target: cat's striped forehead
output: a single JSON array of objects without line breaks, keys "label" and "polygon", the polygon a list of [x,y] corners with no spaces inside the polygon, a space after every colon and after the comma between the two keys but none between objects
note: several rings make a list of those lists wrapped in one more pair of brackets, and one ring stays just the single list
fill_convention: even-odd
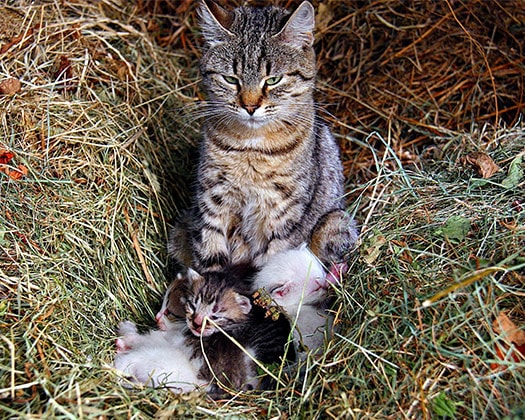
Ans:
[{"label": "cat's striped forehead", "polygon": [[[251,7],[240,7],[229,12],[222,9],[221,16],[217,21],[209,16],[207,20],[202,21],[203,34],[207,42],[215,48],[206,48],[201,63],[201,70],[205,76],[213,73],[237,75],[246,85],[258,84],[261,77],[267,77],[276,74],[304,71],[310,76],[315,72],[315,54],[309,41],[299,41],[304,38],[313,40],[313,26],[309,25],[309,19],[295,19],[292,25],[290,21],[295,15],[282,8],[272,6],[263,8]],[[310,9],[303,7],[306,12],[306,17],[310,16]],[[284,35],[285,28],[289,28]]]},{"label": "cat's striped forehead", "polygon": [[[276,43],[270,38],[281,30],[288,14],[285,10],[274,7],[264,8],[249,8],[243,7],[232,11],[235,17],[231,27],[227,28],[236,36],[228,41],[227,50],[227,54],[223,55],[225,68],[231,68],[236,75],[245,74],[262,75],[267,76],[271,74],[277,50]],[[249,54],[245,53],[249,50]]]},{"label": "cat's striped forehead", "polygon": [[233,21],[228,30],[240,37],[248,37],[247,41],[251,42],[260,40],[263,37],[271,36],[277,34],[282,28],[289,14],[286,10],[276,7],[256,8],[243,7],[233,10]]}]

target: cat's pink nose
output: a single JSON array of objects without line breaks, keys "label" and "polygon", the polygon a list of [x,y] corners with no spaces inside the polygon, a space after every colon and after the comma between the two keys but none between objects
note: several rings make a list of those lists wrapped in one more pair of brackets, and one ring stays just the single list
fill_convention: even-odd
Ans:
[{"label": "cat's pink nose", "polygon": [[253,115],[255,112],[259,107],[258,105],[249,105],[245,104],[244,107],[248,113],[249,115]]}]

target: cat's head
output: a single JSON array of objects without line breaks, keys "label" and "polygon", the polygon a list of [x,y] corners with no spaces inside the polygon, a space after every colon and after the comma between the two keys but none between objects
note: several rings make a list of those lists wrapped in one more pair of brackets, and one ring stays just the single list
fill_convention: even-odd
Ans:
[{"label": "cat's head", "polygon": [[187,326],[194,335],[199,336],[209,336],[220,330],[216,326],[227,332],[232,331],[247,320],[252,307],[249,298],[237,292],[215,273],[202,276],[190,268],[186,275],[187,285],[187,289],[183,299],[185,306]]},{"label": "cat's head", "polygon": [[261,128],[275,129],[279,127],[286,129],[293,125],[301,124],[302,120],[298,117],[307,110],[311,112],[313,87],[315,82],[315,54],[313,48],[314,10],[312,5],[305,1],[291,15],[284,9],[272,6],[264,8],[241,7],[229,12],[212,1],[201,1],[200,11],[202,32],[204,40],[203,55],[200,65],[205,87],[209,97],[209,104],[213,111],[207,110],[206,116],[214,116],[216,124],[224,123],[236,126],[240,129],[257,130]]}]

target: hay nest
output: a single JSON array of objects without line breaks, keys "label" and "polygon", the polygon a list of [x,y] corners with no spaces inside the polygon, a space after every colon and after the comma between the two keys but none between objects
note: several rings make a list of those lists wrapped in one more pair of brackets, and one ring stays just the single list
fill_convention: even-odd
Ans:
[{"label": "hay nest", "polygon": [[[111,369],[116,323],[125,318],[150,326],[165,284],[165,247],[167,224],[187,204],[191,170],[199,126],[190,113],[200,95],[196,68],[198,38],[193,1],[144,1],[134,3],[106,0],[93,4],[79,0],[75,2],[20,2],[0,9],[0,411],[9,417],[205,417],[214,416],[328,418],[504,417],[523,416],[525,385],[519,338],[493,324],[503,313],[522,329],[525,322],[525,239],[524,182],[525,128],[520,121],[523,110],[525,14],[519,1],[495,2],[490,9],[485,2],[315,2],[318,12],[317,48],[320,67],[319,97],[340,140],[348,179],[349,211],[356,213],[363,230],[360,251],[354,254],[343,287],[336,288],[337,301],[334,312],[339,331],[328,342],[324,357],[307,359],[302,374],[278,390],[217,403],[199,394],[176,396],[162,389],[124,390]],[[282,5],[295,5],[296,1],[274,1]]]}]

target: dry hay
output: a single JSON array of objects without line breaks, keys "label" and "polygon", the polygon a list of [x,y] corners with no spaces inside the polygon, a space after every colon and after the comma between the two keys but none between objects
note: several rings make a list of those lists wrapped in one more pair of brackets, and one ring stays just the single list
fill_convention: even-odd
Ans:
[{"label": "dry hay", "polygon": [[[21,91],[0,96],[0,147],[14,154],[0,173],[0,412],[9,417],[124,417],[211,416],[327,418],[422,418],[454,413],[459,417],[499,417],[523,414],[523,361],[500,360],[494,347],[499,340],[490,323],[503,310],[519,325],[525,324],[524,289],[525,233],[522,161],[525,150],[525,127],[517,121],[523,108],[523,51],[524,13],[518,2],[495,2],[490,11],[484,2],[315,2],[320,14],[316,45],[320,66],[319,96],[341,140],[348,178],[348,196],[363,228],[361,251],[354,255],[344,288],[338,288],[335,313],[339,330],[321,359],[309,359],[292,386],[256,396],[244,395],[218,404],[199,394],[177,397],[163,390],[123,390],[108,367],[113,357],[114,326],[124,317],[150,326],[165,282],[165,252],[166,224],[185,205],[199,123],[191,118],[191,106],[199,96],[194,1],[142,1],[135,4],[109,0],[94,3],[78,2],[8,2],[0,11],[0,83],[10,77],[21,81]],[[482,179],[462,157],[483,150],[502,168],[489,179]],[[423,308],[420,303],[452,285],[476,275],[480,277]],[[27,176],[14,175],[26,167]]]}]

